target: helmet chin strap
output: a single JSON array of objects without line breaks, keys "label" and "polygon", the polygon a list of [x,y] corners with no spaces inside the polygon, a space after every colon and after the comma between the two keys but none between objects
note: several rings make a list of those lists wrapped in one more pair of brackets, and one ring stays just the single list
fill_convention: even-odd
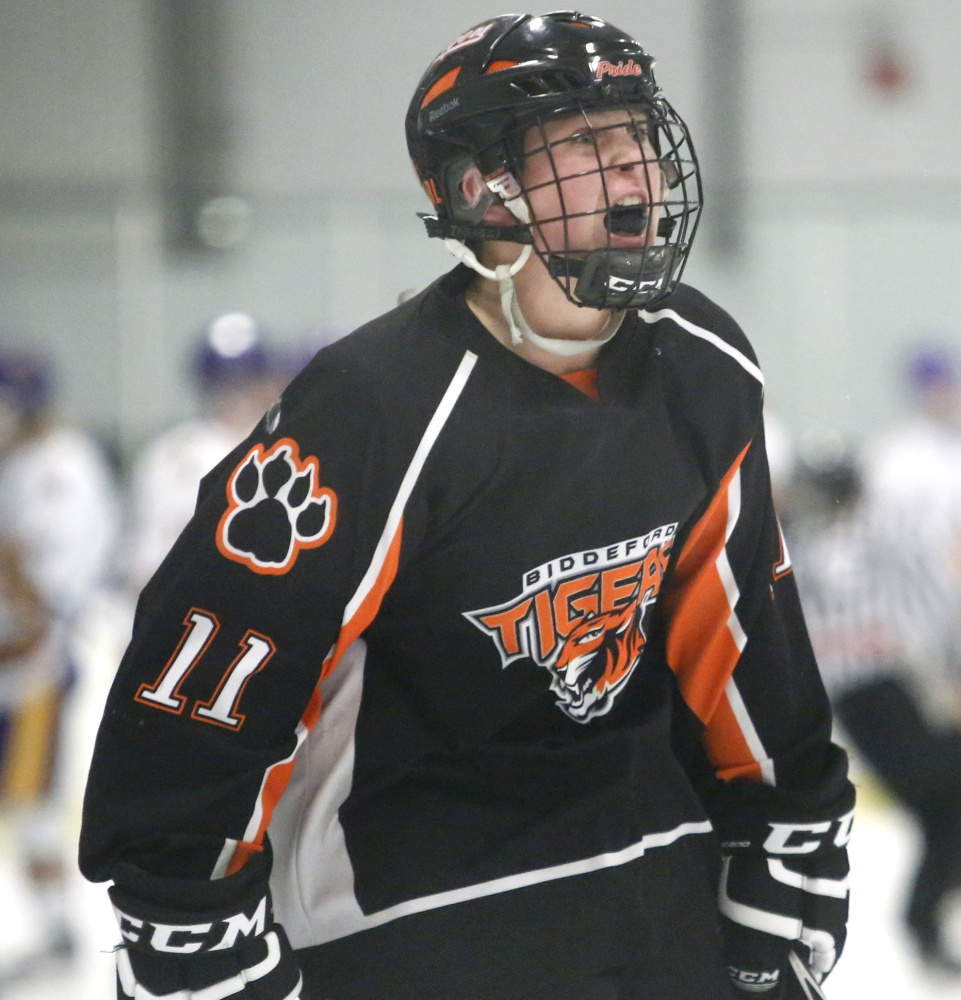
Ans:
[{"label": "helmet chin strap", "polygon": [[[506,313],[510,309],[517,327],[531,344],[558,357],[571,357],[599,347],[612,339],[619,329],[624,319],[625,312],[612,312],[599,337],[592,339],[572,339],[550,338],[539,335],[531,329],[522,313],[513,291],[513,279],[510,277],[510,300],[506,303],[502,284],[502,310]],[[520,344],[520,336],[514,334],[515,326],[512,324],[512,339],[515,344]]]},{"label": "helmet chin strap", "polygon": [[[529,343],[555,356],[570,357],[601,346],[615,335],[623,320],[624,312],[612,312],[609,320],[603,329],[599,338],[587,340],[551,338],[542,336],[533,331],[524,316],[517,300],[514,277],[525,265],[531,257],[533,246],[529,244],[524,246],[517,260],[511,265],[503,264],[491,269],[480,263],[473,251],[459,240],[449,238],[444,240],[444,245],[452,255],[484,277],[498,282],[502,312],[510,330],[513,346],[519,346],[525,338]],[[527,205],[520,197],[504,200],[505,207],[524,224],[530,224],[530,217]]]}]

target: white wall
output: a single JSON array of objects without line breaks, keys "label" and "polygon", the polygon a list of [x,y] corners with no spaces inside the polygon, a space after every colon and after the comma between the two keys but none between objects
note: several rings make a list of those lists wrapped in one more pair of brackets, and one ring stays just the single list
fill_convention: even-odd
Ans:
[{"label": "white wall", "polygon": [[[235,64],[245,128],[240,151],[239,175],[244,188],[296,194],[329,188],[354,191],[375,188],[408,187],[412,175],[404,141],[403,120],[416,83],[435,55],[468,27],[503,9],[469,0],[434,0],[413,4],[377,0],[360,4],[346,0],[256,0],[239,5],[234,48]],[[689,54],[696,42],[697,0],[661,0],[645,3],[608,0],[590,6],[590,11],[637,35],[660,60],[665,84],[671,82],[685,104],[694,104],[696,64]]]},{"label": "white wall", "polygon": [[[904,405],[899,380],[907,343],[930,332],[944,332],[961,350],[961,291],[956,270],[961,241],[961,77],[956,56],[961,38],[961,6],[953,0],[870,2],[858,0],[749,3],[746,79],[746,161],[750,182],[750,238],[742,268],[732,275],[708,257],[703,283],[725,300],[752,335],[768,374],[770,400],[797,431],[829,425],[865,437],[894,418]],[[867,83],[868,56],[884,36],[895,41],[905,57],[908,83],[901,96],[885,97]]]},{"label": "white wall", "polygon": [[[403,116],[414,85],[432,56],[462,30],[495,10],[466,0],[348,3],[344,0],[230,0],[229,70],[238,125],[233,181],[253,207],[251,236],[241,249],[210,260],[171,260],[162,253],[156,195],[155,85],[149,7],[144,0],[5,0],[0,6],[0,217],[0,333],[45,343],[61,361],[64,411],[131,445],[193,404],[181,367],[182,354],[202,322],[223,309],[248,308],[289,339],[317,326],[351,326],[391,306],[401,288],[424,284],[449,264],[443,249],[423,238],[415,213],[428,207],[413,179],[403,142]],[[952,265],[961,244],[961,76],[954,57],[961,44],[961,4],[948,0],[746,0],[746,223],[744,253],[735,261],[700,237],[687,276],[733,312],[754,340],[768,373],[770,398],[796,431],[820,422],[867,433],[892,412],[892,370],[901,345],[924,326],[961,331],[961,303]],[[658,58],[658,79],[698,137],[707,135],[704,62],[713,40],[700,34],[702,0],[609,0],[588,8],[636,35]],[[899,100],[883,100],[863,82],[867,43],[884,28],[902,45],[909,59],[911,86]],[[710,183],[713,151],[700,150]]]},{"label": "white wall", "polygon": [[0,14],[0,184],[15,180],[101,188],[142,183],[151,171],[150,144],[151,70],[146,10],[141,3],[130,0],[2,0]]}]

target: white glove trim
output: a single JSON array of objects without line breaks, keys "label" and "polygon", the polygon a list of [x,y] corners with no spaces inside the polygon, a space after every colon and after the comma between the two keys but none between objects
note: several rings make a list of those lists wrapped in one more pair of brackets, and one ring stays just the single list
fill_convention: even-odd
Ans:
[{"label": "white glove trim", "polygon": [[789,954],[789,962],[803,992],[806,1000],[828,1000],[819,986],[810,969],[793,949]]},{"label": "white glove trim", "polygon": [[[164,995],[156,995],[137,982],[126,949],[117,951],[117,968],[123,993],[134,1000],[222,1000],[243,991],[247,982],[251,982],[264,977],[277,967],[281,958],[281,946],[276,932],[272,931],[263,936],[268,948],[267,956],[258,963],[229,978],[197,991],[181,990]],[[296,1000],[302,985],[302,977],[296,988],[286,1000]]]},{"label": "white glove trim", "polygon": [[810,948],[810,966],[815,975],[820,979],[832,969],[837,958],[836,942],[832,935],[826,931],[804,927],[800,938],[801,942]]},{"label": "white glove trim", "polygon": [[739,925],[787,939],[800,941],[811,950],[811,967],[815,974],[823,975],[830,971],[837,958],[836,943],[834,937],[826,931],[805,927],[801,920],[757,908],[731,899],[727,889],[731,857],[723,858],[719,890],[719,908],[722,914]]},{"label": "white glove trim", "polygon": [[774,879],[784,884],[812,894],[841,899],[847,898],[850,887],[850,880],[847,876],[842,879],[813,878],[789,870],[781,860],[769,859],[768,864],[769,872]]},{"label": "white glove trim", "polygon": [[[262,978],[276,968],[281,958],[281,949],[279,940],[276,932],[271,931],[263,936],[268,948],[267,956],[260,962],[253,966],[241,971],[240,975],[244,982],[250,982]],[[218,1000],[220,998],[201,996],[204,991],[199,991],[194,1000]]]},{"label": "white glove trim", "polygon": [[737,924],[790,940],[800,940],[804,929],[802,920],[770,912],[735,901],[729,896],[727,887],[731,858],[726,856],[723,860],[719,889],[719,906],[721,913]]},{"label": "white glove trim", "polygon": [[299,973],[298,978],[298,982],[294,990],[283,1000],[300,1000],[300,993],[303,983],[302,973]]}]

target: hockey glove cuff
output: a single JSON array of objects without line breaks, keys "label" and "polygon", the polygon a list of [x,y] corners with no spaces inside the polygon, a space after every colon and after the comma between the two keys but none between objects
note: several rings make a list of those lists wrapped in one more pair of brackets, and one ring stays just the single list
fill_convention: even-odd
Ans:
[{"label": "hockey glove cuff", "polygon": [[[719,898],[729,971],[733,983],[742,990],[780,998],[814,996],[810,990],[804,991],[798,967],[803,964],[817,983],[832,969],[844,946],[849,892],[847,852],[842,848],[834,848],[807,855],[767,856],[748,853],[734,853],[723,856]],[[796,957],[792,966],[792,951]]]},{"label": "hockey glove cuff", "polygon": [[114,886],[109,892],[124,940],[117,952],[117,1000],[221,1000],[227,996],[243,1000],[300,1000],[301,975],[293,952],[282,927],[274,921],[269,894],[264,888],[237,905],[199,912],[176,911],[166,907],[142,902]]}]

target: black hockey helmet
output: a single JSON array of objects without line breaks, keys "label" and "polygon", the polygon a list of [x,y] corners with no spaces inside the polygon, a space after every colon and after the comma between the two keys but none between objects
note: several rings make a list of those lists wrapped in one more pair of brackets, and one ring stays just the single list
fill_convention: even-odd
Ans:
[{"label": "black hockey helmet", "polygon": [[[514,14],[492,18],[465,32],[435,58],[418,85],[406,117],[407,146],[419,178],[435,209],[433,214],[423,216],[429,236],[469,243],[493,239],[532,244],[570,301],[597,308],[639,308],[667,295],[679,279],[695,232],[701,204],[701,185],[697,161],[686,126],[663,96],[653,77],[653,58],[621,30],[597,18],[570,10],[537,16]],[[554,163],[544,124],[556,115],[581,115],[586,125],[577,132],[596,131],[590,120],[591,112],[617,110],[640,125],[637,162],[661,178],[639,205],[612,205],[607,199],[607,185],[599,154],[594,172],[600,174],[606,203],[601,207],[609,245],[591,250],[574,246],[566,236],[568,219],[556,166],[551,183],[557,185],[561,213],[551,218],[531,218],[523,165],[532,152],[545,152]],[[548,249],[534,235],[549,222],[564,226],[565,247]],[[507,204],[518,223],[492,225],[483,218],[498,197]],[[610,234],[645,234],[645,246],[624,248]]]}]

